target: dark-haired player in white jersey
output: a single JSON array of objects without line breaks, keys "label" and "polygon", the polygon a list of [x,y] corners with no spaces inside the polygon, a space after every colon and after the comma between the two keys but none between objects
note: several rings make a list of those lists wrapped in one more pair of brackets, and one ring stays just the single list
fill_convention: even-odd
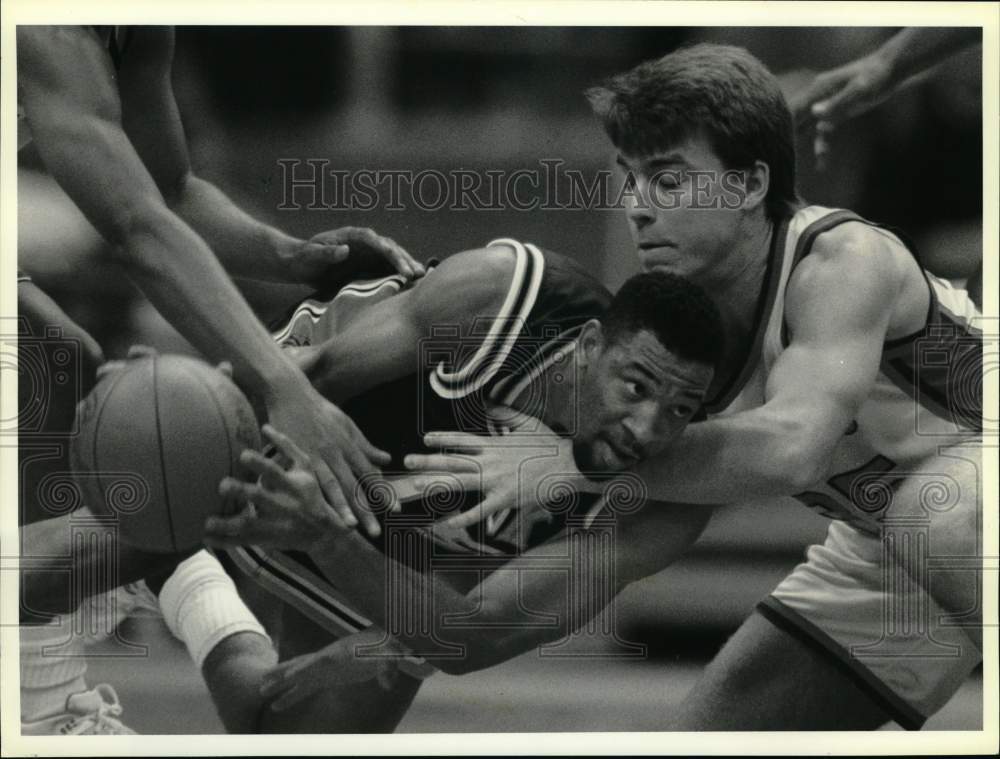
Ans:
[{"label": "dark-haired player in white jersey", "polygon": [[[213,185],[192,172],[183,127],[170,83],[175,31],[169,27],[18,26],[17,30],[18,149],[33,154],[108,245],[101,250],[124,270],[166,318],[209,359],[229,361],[246,389],[260,398],[274,422],[300,430],[304,445],[318,456],[330,494],[346,511],[350,498],[363,496],[352,485],[356,477],[373,473],[384,457],[371,447],[348,418],[312,389],[305,377],[277,349],[226,273],[253,279],[320,285],[347,282],[367,265],[388,261],[407,278],[418,276],[423,269],[396,244],[365,229],[347,228],[322,233],[304,241],[249,217]],[[95,370],[103,359],[101,348],[32,281],[18,273],[19,392],[20,524],[37,527],[21,543],[26,566],[36,536],[46,547],[42,553],[68,555],[70,534],[59,525],[36,526],[54,513],[42,502],[41,483],[69,479],[67,448],[76,403],[95,381]],[[36,615],[22,631],[22,719],[25,732],[64,730],[84,732],[117,731],[121,725],[103,715],[118,712],[117,702],[106,709],[100,694],[69,702],[84,690],[84,657],[47,655],[56,649],[67,652],[68,625],[40,625],[46,615]],[[34,366],[72,381],[53,381],[40,390]],[[54,366],[45,356],[68,345],[68,360]],[[30,270],[31,251],[20,249],[21,267]],[[57,228],[58,220],[45,215],[46,222]],[[146,557],[151,572],[157,561]]]},{"label": "dark-haired player in white jersey", "polygon": [[[946,702],[980,660],[982,601],[980,597],[982,366],[981,316],[965,292],[922,270],[915,252],[897,235],[845,211],[802,205],[796,194],[792,118],[773,74],[743,49],[703,43],[642,64],[588,93],[631,184],[625,212],[642,267],[681,274],[705,288],[721,309],[727,348],[706,404],[710,420],[691,426],[678,444],[638,469],[652,498],[715,505],[752,498],[792,496],[832,518],[828,536],[774,591],[723,648],[677,713],[663,717],[674,729],[866,729],[891,720],[915,729]],[[474,448],[467,456],[491,476],[481,506],[449,521],[464,525],[516,500],[528,510],[545,500],[530,469],[521,470],[516,450],[443,435],[441,445]],[[469,464],[439,456],[413,462],[419,467],[459,470]],[[560,456],[552,471],[572,471],[572,458]],[[587,491],[587,479],[568,476],[566,483]],[[514,493],[511,482],[517,471],[525,472]]]},{"label": "dark-haired player in white jersey", "polygon": [[[513,511],[467,529],[449,530],[437,522],[463,505],[460,499],[443,503],[434,497],[435,481],[399,492],[401,512],[380,514],[384,534],[368,540],[336,519],[299,460],[295,477],[305,477],[306,490],[282,491],[284,474],[275,462],[249,452],[246,461],[262,480],[246,489],[233,479],[223,483],[227,495],[249,497],[256,506],[238,517],[213,521],[207,535],[214,546],[252,544],[232,550],[240,565],[289,604],[282,627],[282,659],[303,654],[272,673],[266,691],[283,709],[262,712],[261,730],[285,732],[364,732],[393,730],[433,665],[454,675],[477,670],[566,637],[603,613],[600,630],[614,620],[613,597],[629,583],[665,568],[697,537],[708,518],[697,509],[637,508],[645,498],[634,488],[574,499],[557,513],[522,518]],[[499,240],[484,249],[455,254],[408,287],[397,277],[350,285],[333,296],[306,300],[276,333],[321,392],[342,405],[372,441],[390,451],[399,466],[407,455],[427,451],[422,434],[431,429],[500,434],[512,420],[493,415],[495,404],[541,419],[559,431],[581,469],[594,473],[621,472],[667,447],[697,414],[723,344],[716,309],[699,289],[680,277],[659,273],[637,275],[614,298],[573,260],[512,240]],[[612,632],[600,638],[641,656]],[[391,662],[398,675],[387,677],[384,665]],[[552,456],[547,444],[532,455]],[[368,645],[368,657],[353,647]]]}]

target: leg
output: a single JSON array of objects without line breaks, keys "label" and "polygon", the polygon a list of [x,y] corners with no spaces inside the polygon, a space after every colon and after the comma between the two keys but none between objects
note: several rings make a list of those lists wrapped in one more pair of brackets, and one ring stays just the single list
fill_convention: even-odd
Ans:
[{"label": "leg", "polygon": [[976,443],[965,447],[953,447],[923,462],[901,482],[883,519],[883,538],[894,560],[902,566],[914,581],[930,591],[936,601],[954,616],[954,623],[961,625],[966,634],[981,651],[982,643],[981,549],[982,525],[982,509],[981,482],[982,450]]},{"label": "leg", "polygon": [[774,625],[756,611],[740,628],[708,666],[702,678],[687,696],[667,729],[690,731],[776,730],[866,730],[876,728],[892,719],[832,657]]},{"label": "leg", "polygon": [[679,729],[725,729],[723,725],[745,729],[869,729],[890,719],[909,729],[917,729],[953,695],[982,658],[961,627],[940,624],[944,613],[922,586],[912,582],[890,556],[878,536],[861,532],[843,522],[832,522],[825,543],[809,548],[806,562],[797,566],[759,606],[759,612],[739,630],[711,665],[678,719]]},{"label": "leg", "polygon": [[[103,593],[156,572],[169,571],[182,557],[178,555],[153,554],[141,551],[117,541],[117,530],[111,525],[88,516],[84,509],[72,514],[31,524],[20,530],[22,563],[20,616],[23,624],[44,624],[54,615],[73,612],[86,598]],[[87,539],[75,540],[82,532]],[[71,563],[68,572],[65,566],[67,560]]]}]

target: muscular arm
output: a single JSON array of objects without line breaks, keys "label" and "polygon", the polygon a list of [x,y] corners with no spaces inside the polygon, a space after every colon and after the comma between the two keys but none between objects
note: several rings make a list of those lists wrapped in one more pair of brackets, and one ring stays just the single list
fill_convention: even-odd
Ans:
[{"label": "muscular arm", "polygon": [[509,248],[498,246],[462,252],[449,257],[411,289],[375,304],[361,314],[336,336],[319,345],[297,350],[294,354],[297,363],[320,393],[335,402],[340,403],[377,385],[412,373],[420,364],[421,341],[431,336],[434,326],[457,327],[464,336],[476,319],[494,316],[499,313],[514,272],[514,255]]},{"label": "muscular arm", "polygon": [[889,240],[878,233],[848,229],[858,225],[845,225],[818,238],[812,254],[797,267],[786,292],[786,316],[792,340],[776,361],[768,377],[765,404],[759,408],[689,426],[683,435],[683,443],[639,468],[652,497],[694,503],[721,503],[756,497],[794,494],[821,480],[827,459],[870,391],[878,370],[882,347],[902,282]]},{"label": "muscular arm", "polygon": [[[83,27],[19,27],[17,40],[20,94],[39,154],[50,172],[89,220],[111,244],[115,256],[163,315],[212,360],[231,360],[239,380],[266,397],[277,384],[305,382],[270,339],[203,240],[167,206],[163,193],[123,128],[123,114],[110,62],[95,33]],[[177,124],[166,123],[169,135],[161,159],[153,164],[161,183],[167,187],[169,174],[180,184],[188,172],[185,164],[178,163]]]},{"label": "muscular arm", "polygon": [[[710,516],[704,508],[675,506],[668,510],[646,507],[640,515],[616,519],[613,548],[601,540],[586,540],[587,535],[601,535],[606,528],[579,528],[523,553],[493,573],[467,594],[459,593],[436,573],[420,574],[398,564],[391,568],[397,583],[390,587],[385,583],[389,560],[355,533],[333,533],[317,544],[310,555],[324,573],[337,578],[337,586],[380,626],[387,629],[387,609],[406,619],[416,619],[427,612],[428,599],[433,599],[431,630],[422,630],[420,625],[405,625],[393,635],[449,674],[463,674],[495,665],[544,643],[560,640],[601,613],[628,584],[668,567],[697,539]],[[457,616],[471,617],[475,624],[459,627],[447,621]],[[577,560],[569,572],[566,559],[587,550],[587,560]],[[551,616],[551,623],[539,624],[540,615]],[[580,566],[589,566],[593,571],[579,571]]]},{"label": "muscular arm", "polygon": [[240,209],[213,184],[195,175],[191,168],[183,127],[171,84],[171,73],[174,50],[174,30],[168,27],[133,27],[126,62],[117,73],[121,104],[123,129],[162,194],[167,205],[204,239],[226,269],[233,275],[266,280],[286,280],[288,268],[281,259],[303,242],[257,220]]}]

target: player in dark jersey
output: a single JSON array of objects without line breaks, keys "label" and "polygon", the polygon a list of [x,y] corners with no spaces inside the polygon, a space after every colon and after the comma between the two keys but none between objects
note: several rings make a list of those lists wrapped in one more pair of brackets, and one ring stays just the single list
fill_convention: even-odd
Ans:
[{"label": "player in dark jersey", "polygon": [[[641,649],[618,639],[613,627],[615,595],[630,582],[665,568],[697,535],[706,521],[692,511],[642,508],[641,488],[580,498],[551,513],[524,519],[512,512],[466,530],[447,530],[438,521],[464,504],[435,500],[433,480],[395,493],[403,509],[379,514],[384,532],[377,541],[345,528],[311,485],[315,483],[287,438],[269,431],[293,471],[285,474],[275,461],[247,452],[244,460],[262,479],[245,491],[234,479],[223,482],[229,497],[250,497],[255,506],[236,518],[209,521],[209,543],[231,547],[240,564],[288,604],[282,628],[282,658],[300,655],[271,674],[266,693],[295,710],[265,711],[261,729],[286,732],[390,731],[404,714],[431,665],[453,674],[485,668],[547,642],[556,648],[573,632],[603,613],[600,640],[641,656]],[[502,435],[511,413],[532,414],[559,430],[581,469],[596,473],[621,472],[670,445],[698,412],[722,344],[714,307],[699,290],[677,276],[653,273],[631,279],[614,298],[571,259],[511,240],[500,240],[484,249],[457,254],[406,288],[395,277],[351,285],[329,300],[317,298],[301,304],[275,337],[286,342],[319,390],[346,408],[369,438],[391,451],[397,464],[413,453],[428,451],[422,435],[431,429]],[[285,477],[305,479],[303,489],[284,490]],[[448,626],[456,616],[465,616],[467,625]],[[554,453],[545,446],[534,453],[542,459]],[[399,672],[387,678],[387,661]]]}]

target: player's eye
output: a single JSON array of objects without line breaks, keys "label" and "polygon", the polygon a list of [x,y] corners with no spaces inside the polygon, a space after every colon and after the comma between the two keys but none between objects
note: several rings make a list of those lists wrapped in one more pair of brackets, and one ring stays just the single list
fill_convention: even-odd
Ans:
[{"label": "player's eye", "polygon": [[672,416],[677,419],[685,419],[693,415],[695,409],[690,406],[686,405],[675,405],[669,410]]},{"label": "player's eye", "polygon": [[643,388],[641,384],[635,381],[627,380],[624,384],[627,396],[634,398],[641,397]]},{"label": "player's eye", "polygon": [[668,171],[658,175],[656,181],[657,187],[663,190],[671,190],[680,187],[681,182],[681,178],[678,172]]}]

